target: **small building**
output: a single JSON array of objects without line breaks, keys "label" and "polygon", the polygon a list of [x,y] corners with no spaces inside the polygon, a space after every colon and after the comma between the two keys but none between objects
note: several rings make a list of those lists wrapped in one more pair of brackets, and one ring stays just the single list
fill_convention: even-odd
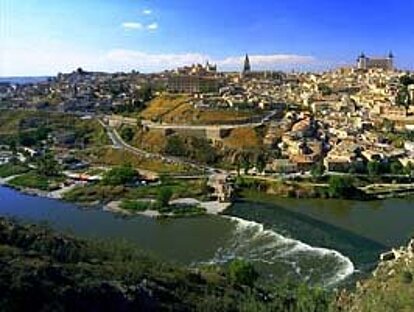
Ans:
[{"label": "small building", "polygon": [[272,162],[267,165],[266,170],[266,171],[275,173],[280,174],[290,174],[299,172],[297,164],[292,162],[288,159],[274,159]]},{"label": "small building", "polygon": [[13,157],[13,152],[9,151],[0,151],[0,165],[8,164],[12,159]]}]

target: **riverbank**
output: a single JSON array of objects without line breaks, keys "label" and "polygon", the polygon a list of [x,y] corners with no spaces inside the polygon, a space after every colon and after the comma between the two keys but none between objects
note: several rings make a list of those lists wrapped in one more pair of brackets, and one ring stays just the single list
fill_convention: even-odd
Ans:
[{"label": "riverbank", "polygon": [[411,239],[407,245],[399,248],[394,248],[390,251],[381,255],[381,260],[376,268],[369,277],[356,283],[356,288],[351,291],[344,290],[339,293],[335,301],[336,308],[346,311],[376,311],[380,312],[397,311],[414,311],[414,247],[414,239]]},{"label": "riverbank", "polygon": [[[233,204],[231,203],[223,203],[215,201],[202,202],[196,199],[192,198],[182,198],[180,199],[172,200],[169,205],[172,206],[178,206],[199,207],[204,209],[205,213],[211,215],[217,215],[221,214]],[[130,216],[136,215],[140,215],[153,218],[166,217],[178,217],[173,213],[162,213],[159,211],[150,209],[142,211],[136,211],[122,208],[122,201],[112,201],[104,206],[103,210]],[[149,199],[147,201],[150,207],[154,202]],[[142,202],[145,203],[145,201]]]},{"label": "riverbank", "polygon": [[278,196],[282,198],[311,199],[338,199],[368,201],[372,201],[385,199],[414,197],[414,183],[411,183],[411,179],[407,176],[404,183],[385,177],[383,178],[379,177],[359,176],[355,179],[350,175],[328,175],[317,178],[299,176],[289,179],[285,179],[282,177],[275,177],[255,175],[242,175],[237,178],[236,183],[240,191],[250,190],[260,192],[264,194]]},{"label": "riverbank", "polygon": [[[101,206],[94,209],[87,209],[60,201],[25,195],[8,188],[0,188],[0,213],[26,222],[47,223],[57,230],[68,231],[87,237],[127,241],[134,243],[149,252],[166,260],[186,265],[208,265],[215,264],[224,266],[234,258],[241,258],[254,263],[266,283],[278,283],[288,279],[299,282],[305,281],[310,285],[324,285],[343,278],[348,266],[346,258],[333,250],[321,253],[319,246],[323,243],[316,240],[305,246],[292,235],[287,235],[277,229],[271,229],[261,223],[250,221],[255,218],[233,218],[231,210],[239,208],[232,206],[225,211],[226,215],[204,215],[182,218],[154,218],[140,215],[124,218],[122,214],[103,211]],[[255,211],[257,207],[251,206],[248,211]]]}]

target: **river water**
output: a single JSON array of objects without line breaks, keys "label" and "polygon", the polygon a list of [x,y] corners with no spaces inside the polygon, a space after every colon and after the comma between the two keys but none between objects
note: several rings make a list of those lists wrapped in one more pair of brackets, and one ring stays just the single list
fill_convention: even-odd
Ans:
[{"label": "river water", "polygon": [[226,212],[227,216],[207,216],[191,218],[158,220],[140,216],[126,218],[96,209],[81,209],[73,205],[43,198],[24,195],[8,188],[0,187],[0,215],[13,217],[28,222],[46,222],[56,229],[67,231],[83,236],[109,239],[126,240],[135,244],[149,253],[162,259],[180,264],[191,265],[206,263],[224,263],[236,257],[241,257],[253,262],[268,282],[290,279],[326,286],[333,286],[359,271],[366,272],[374,266],[380,252],[387,250],[390,246],[403,244],[414,233],[414,201],[409,199],[374,202],[335,201],[327,200],[285,200],[273,199],[264,203],[246,201],[237,203]]}]

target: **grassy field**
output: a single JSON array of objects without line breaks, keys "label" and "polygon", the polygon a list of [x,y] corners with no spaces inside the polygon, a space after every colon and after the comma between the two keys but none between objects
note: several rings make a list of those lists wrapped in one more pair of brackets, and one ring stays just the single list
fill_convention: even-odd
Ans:
[{"label": "grassy field", "polygon": [[150,158],[146,158],[142,156],[139,156],[128,151],[117,149],[110,147],[89,149],[88,151],[82,151],[79,155],[97,165],[109,165],[113,166],[118,165],[127,165],[129,164],[139,169],[142,169],[158,173],[167,173],[171,174],[178,173],[185,173],[190,171],[194,171],[194,169],[188,167],[180,164],[168,164],[158,159]]},{"label": "grassy field", "polygon": [[111,201],[116,201],[121,200],[125,203],[126,207],[121,207],[126,209],[137,210],[143,209],[144,205],[149,206],[150,204],[138,202],[138,200],[147,199],[156,199],[161,190],[167,188],[171,190],[173,194],[172,199],[183,198],[189,197],[204,200],[208,191],[205,186],[206,180],[177,180],[170,178],[163,178],[164,181],[162,185],[142,186],[137,187],[115,186],[107,186],[100,183],[85,185],[87,186],[79,186],[64,194],[64,200],[71,202],[82,204],[101,203],[107,203]]},{"label": "grassy field", "polygon": [[5,164],[0,166],[0,177],[3,178],[9,177],[20,174],[27,173],[30,169],[25,166],[16,164]]},{"label": "grassy field", "polygon": [[106,203],[112,201],[117,200],[123,197],[128,191],[127,187],[121,186],[107,186],[99,184],[91,184],[84,186],[79,186],[69,191],[64,194],[63,199],[70,202],[81,204],[102,203]]},{"label": "grassy field", "polygon": [[63,181],[63,178],[49,178],[41,176],[33,172],[28,173],[24,174],[17,177],[8,182],[9,185],[17,188],[26,188],[35,189],[43,191],[49,191],[53,190],[57,188],[59,183]]},{"label": "grassy field", "polygon": [[162,185],[146,186],[141,187],[133,189],[128,193],[127,197],[132,200],[136,199],[147,198],[155,198],[162,188],[168,188],[172,190],[173,195],[172,199],[183,198],[195,198],[200,200],[204,200],[207,192],[206,185],[206,180],[180,180],[169,178],[163,178]]}]

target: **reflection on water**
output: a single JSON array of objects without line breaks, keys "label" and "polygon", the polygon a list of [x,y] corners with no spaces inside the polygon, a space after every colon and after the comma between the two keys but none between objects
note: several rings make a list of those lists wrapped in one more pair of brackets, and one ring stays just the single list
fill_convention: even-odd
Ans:
[{"label": "reflection on water", "polygon": [[222,263],[236,257],[242,257],[254,262],[263,274],[273,281],[286,278],[326,285],[333,284],[351,273],[355,265],[358,270],[365,270],[373,266],[380,252],[387,249],[390,244],[397,245],[405,241],[414,227],[414,213],[411,201],[395,200],[380,202],[362,202],[298,200],[280,200],[270,203],[237,202],[227,213],[233,217],[224,217],[212,216],[167,220],[157,220],[140,216],[128,218],[121,217],[99,210],[90,210],[78,209],[73,205],[37,197],[26,196],[6,188],[0,188],[0,214],[12,216],[30,222],[41,222],[46,221],[59,230],[68,230],[83,236],[114,239],[124,239],[136,244],[142,249],[163,259],[184,264],[192,264],[218,262]]},{"label": "reflection on water", "polygon": [[274,207],[298,213],[305,216],[333,225],[350,232],[389,247],[405,244],[406,240],[414,233],[414,198],[400,199],[390,199],[382,201],[359,201],[331,200],[303,199],[299,200],[291,199],[283,199],[267,198],[269,204]]}]

